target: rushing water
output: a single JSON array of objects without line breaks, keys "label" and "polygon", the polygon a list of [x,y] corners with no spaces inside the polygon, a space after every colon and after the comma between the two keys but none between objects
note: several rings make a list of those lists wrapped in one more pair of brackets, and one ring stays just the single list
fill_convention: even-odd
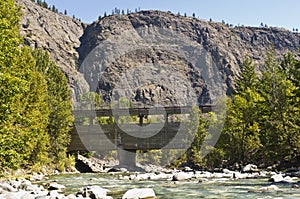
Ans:
[{"label": "rushing water", "polygon": [[150,181],[137,181],[120,179],[120,174],[115,173],[113,174],[82,174],[62,175],[52,176],[45,182],[51,181],[55,181],[66,186],[65,194],[74,194],[80,190],[80,188],[91,185],[97,185],[103,188],[109,189],[111,192],[110,194],[114,199],[121,198],[126,191],[132,188],[153,188],[156,194],[159,199],[171,199],[204,198],[216,199],[235,198],[261,198],[266,199],[273,198],[280,199],[278,198],[291,199],[300,198],[300,189],[291,188],[291,185],[278,185],[279,191],[264,193],[250,193],[247,191],[271,185],[266,179],[246,179],[236,180],[221,178],[223,179],[205,179],[200,182],[198,180],[186,182],[174,182],[166,180]]}]

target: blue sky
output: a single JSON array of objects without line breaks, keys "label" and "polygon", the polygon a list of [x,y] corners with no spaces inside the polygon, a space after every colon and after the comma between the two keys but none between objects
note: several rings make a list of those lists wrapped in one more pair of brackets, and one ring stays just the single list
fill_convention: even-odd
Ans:
[{"label": "blue sky", "polygon": [[209,20],[211,18],[215,21],[221,22],[223,20],[227,23],[236,25],[255,26],[259,26],[261,22],[269,26],[284,27],[291,30],[297,27],[300,31],[300,1],[296,0],[184,0],[105,0],[45,0],[50,5],[55,5],[62,13],[65,9],[68,11],[68,15],[73,16],[73,14],[84,22],[90,23],[97,19],[99,15],[103,15],[105,11],[109,14],[115,7],[126,10],[128,8],[133,11],[139,7],[143,10],[153,9],[157,10],[168,11],[175,13],[186,13],[191,16],[194,12],[198,18]]}]

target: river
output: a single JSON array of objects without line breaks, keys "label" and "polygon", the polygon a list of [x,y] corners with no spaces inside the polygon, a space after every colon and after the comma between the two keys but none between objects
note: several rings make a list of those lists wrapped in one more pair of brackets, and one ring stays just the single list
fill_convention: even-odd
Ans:
[{"label": "river", "polygon": [[124,174],[118,173],[102,173],[100,174],[71,174],[50,176],[47,180],[43,181],[42,183],[53,181],[66,186],[64,194],[74,194],[79,191],[83,187],[93,185],[97,185],[103,188],[105,188],[111,191],[108,195],[112,196],[114,199],[121,198],[126,191],[133,188],[150,188],[154,189],[156,196],[160,199],[176,199],[199,198],[221,199],[234,198],[250,199],[257,198],[267,199],[272,198],[281,199],[291,199],[300,198],[300,188],[291,188],[291,185],[277,185],[280,189],[277,191],[262,193],[250,193],[248,191],[271,185],[267,178],[251,179],[243,179],[235,180],[227,178],[214,178],[177,182],[166,180],[144,180],[140,181],[134,180],[130,180],[122,178]]}]

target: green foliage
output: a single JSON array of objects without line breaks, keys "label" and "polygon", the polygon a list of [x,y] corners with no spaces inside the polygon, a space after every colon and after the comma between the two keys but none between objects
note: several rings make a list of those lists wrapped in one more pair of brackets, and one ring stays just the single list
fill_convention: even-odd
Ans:
[{"label": "green foliage", "polygon": [[4,1],[0,1],[0,63],[1,71],[7,70],[18,62],[19,61],[17,61],[21,52],[20,48],[18,47],[21,42],[21,38],[19,34],[19,23],[21,15],[20,12],[20,7],[18,7],[14,5],[14,1],[10,0],[6,0]]},{"label": "green foliage", "polygon": [[142,164],[147,164],[160,165],[162,155],[162,151],[160,150],[151,150],[147,152],[146,153],[142,151],[139,151],[137,154],[137,161]]},{"label": "green foliage", "polygon": [[258,78],[255,71],[255,66],[247,57],[242,68],[241,73],[239,77],[236,81],[236,91],[232,98],[232,100],[228,100],[227,107],[228,107],[227,118],[223,132],[222,138],[223,146],[226,156],[230,163],[238,163],[242,164],[251,162],[261,145],[259,137],[260,129],[258,124],[259,110],[259,103],[264,99],[259,95],[257,87],[258,85]]},{"label": "green foliage", "polygon": [[48,110],[46,102],[47,91],[47,85],[42,75],[35,70],[35,61],[32,56],[30,49],[25,47],[21,48],[19,46],[22,41],[18,31],[20,16],[20,9],[14,5],[14,1],[2,1],[0,4],[0,11],[1,15],[0,24],[0,76],[1,83],[0,88],[0,113],[1,117],[0,122],[0,127],[1,131],[0,138],[1,145],[0,150],[0,166],[2,171],[8,168],[16,169],[22,166],[27,167],[38,162],[44,162],[47,156],[47,151],[49,144],[48,136],[45,130],[48,120]]},{"label": "green foliage", "polygon": [[186,160],[187,164],[192,165],[202,166],[203,164],[203,158],[201,154],[201,149],[202,145],[207,133],[208,121],[201,112],[201,110],[197,107],[193,107],[190,113],[189,118],[185,125],[187,126],[188,130],[188,135],[189,135],[187,139],[192,139],[193,141],[191,145],[187,150],[186,155]]},{"label": "green foliage", "polygon": [[290,160],[299,155],[300,148],[299,141],[300,137],[299,136],[299,94],[297,97],[297,92],[299,92],[299,79],[295,78],[300,74],[298,69],[299,65],[299,60],[294,59],[291,54],[285,55],[282,61],[275,58],[273,50],[267,56],[264,70],[263,70],[260,87],[260,93],[264,99],[263,103],[261,105],[261,121],[260,121],[262,130],[261,133],[261,140],[264,147],[261,151],[261,156],[265,158],[265,164],[273,164],[280,160]]},{"label": "green foliage", "polygon": [[54,162],[57,163],[66,158],[66,148],[70,140],[68,133],[73,121],[70,95],[65,77],[62,73],[50,60],[48,54],[39,50],[33,51],[27,47],[21,47],[22,41],[18,31],[20,16],[20,8],[15,6],[13,1],[0,1],[0,83],[0,167],[2,172],[8,169],[17,169],[21,167],[34,169],[49,165]]},{"label": "green foliage", "polygon": [[253,163],[259,163],[266,166],[282,162],[293,162],[294,158],[299,157],[300,146],[299,111],[299,60],[295,59],[291,53],[283,56],[282,60],[276,59],[272,50],[267,55],[264,67],[260,79],[256,74],[255,67],[248,58],[245,61],[239,78],[236,81],[236,92],[233,94],[232,99],[228,99],[228,106],[229,108],[224,128],[217,147],[225,151],[225,158],[229,164],[240,163],[240,164]]},{"label": "green foliage", "polygon": [[85,92],[78,98],[80,98],[79,100],[80,104],[76,108],[84,110],[93,110],[98,109],[100,108],[102,103],[101,100],[100,95],[94,92]]},{"label": "green foliage", "polygon": [[47,103],[50,112],[49,117],[49,122],[47,126],[47,132],[49,136],[51,146],[49,151],[51,159],[53,159],[55,164],[61,161],[61,159],[66,159],[66,151],[67,147],[70,142],[70,133],[74,119],[72,113],[72,108],[71,95],[70,91],[68,87],[66,78],[59,68],[52,62],[50,60],[48,53],[41,50],[36,50],[32,53],[37,61],[36,66],[38,71],[43,74],[47,83]]}]

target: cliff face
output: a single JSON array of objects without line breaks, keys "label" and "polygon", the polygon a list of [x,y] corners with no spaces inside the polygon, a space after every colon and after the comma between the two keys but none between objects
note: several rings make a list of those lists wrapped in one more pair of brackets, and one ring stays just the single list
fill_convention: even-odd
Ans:
[{"label": "cliff face", "polygon": [[199,103],[207,103],[211,100],[214,100],[224,92],[230,94],[233,89],[233,82],[240,70],[241,65],[246,56],[251,57],[258,66],[262,66],[264,57],[270,46],[274,47],[276,54],[283,54],[289,51],[296,53],[300,45],[300,36],[284,29],[275,28],[229,27],[223,24],[179,16],[170,13],[157,11],[144,11],[132,14],[110,16],[89,25],[85,25],[68,17],[43,9],[26,0],[17,0],[24,4],[24,14],[22,22],[21,32],[25,35],[25,40],[28,45],[47,49],[66,75],[75,96],[89,85],[92,90],[97,90],[107,103],[122,97],[129,98],[134,102],[149,104],[159,103],[164,105],[184,102],[190,103],[189,99],[195,99]]},{"label": "cliff face", "polygon": [[58,65],[66,76],[74,99],[78,92],[80,93],[89,88],[89,87],[82,74],[77,71],[78,59],[79,55],[77,49],[80,45],[79,39],[83,33],[84,29],[86,25],[78,21],[66,16],[52,12],[37,5],[29,0],[16,0],[17,3],[22,6],[23,15],[21,21],[20,32],[25,38],[25,44],[35,48],[42,48],[48,51],[52,60]]}]

